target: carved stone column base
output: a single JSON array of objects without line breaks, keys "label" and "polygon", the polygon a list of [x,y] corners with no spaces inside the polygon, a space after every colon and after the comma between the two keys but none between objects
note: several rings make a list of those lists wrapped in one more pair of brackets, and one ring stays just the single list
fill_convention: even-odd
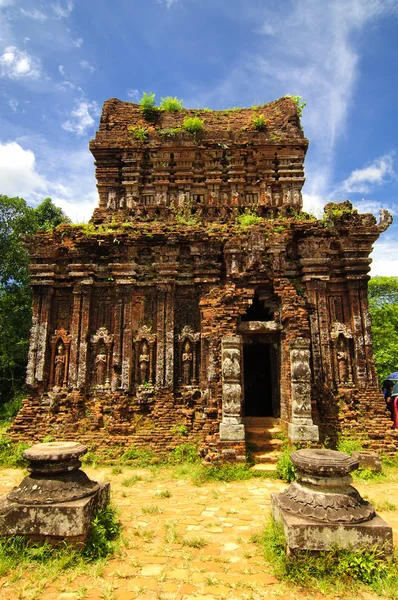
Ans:
[{"label": "carved stone column base", "polygon": [[220,440],[224,441],[233,440],[245,440],[245,429],[244,424],[240,424],[220,423]]},{"label": "carved stone column base", "polygon": [[317,425],[311,425],[295,423],[288,423],[288,434],[289,440],[293,441],[319,441],[319,429]]}]

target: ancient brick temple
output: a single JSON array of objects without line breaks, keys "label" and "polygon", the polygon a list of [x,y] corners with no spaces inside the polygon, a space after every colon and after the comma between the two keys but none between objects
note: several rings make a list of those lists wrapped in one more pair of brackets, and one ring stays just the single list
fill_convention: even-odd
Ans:
[{"label": "ancient brick temple", "polygon": [[[367,283],[372,245],[392,220],[384,210],[378,225],[373,215],[358,215],[349,202],[327,205],[322,221],[302,212],[303,163],[308,144],[300,125],[296,104],[287,97],[264,106],[226,111],[186,110],[174,113],[159,111],[146,121],[139,105],[114,99],[105,102],[98,131],[90,146],[95,159],[99,201],[89,225],[64,225],[28,239],[34,297],[27,382],[30,392],[12,428],[13,438],[42,440],[46,436],[76,438],[100,449],[148,447],[161,454],[186,441],[199,443],[201,455],[209,460],[243,460],[246,452],[246,426],[253,416],[279,419],[291,441],[316,443],[346,432],[363,438],[366,448],[395,449],[394,437],[375,374],[367,297]],[[184,125],[184,119],[196,116],[203,120],[203,130],[191,134]]]}]

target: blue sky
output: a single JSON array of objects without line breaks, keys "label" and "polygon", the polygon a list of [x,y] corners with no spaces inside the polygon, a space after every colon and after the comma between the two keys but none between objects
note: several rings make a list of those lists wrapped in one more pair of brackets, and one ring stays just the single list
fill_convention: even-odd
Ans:
[{"label": "blue sky", "polygon": [[397,220],[374,246],[372,274],[398,274],[398,221],[396,141],[398,137],[397,101],[398,95],[398,0],[172,0],[0,0],[0,193],[20,196],[34,206],[48,195],[76,221],[88,221],[97,202],[93,159],[87,148],[98,124],[102,103],[109,97],[137,101],[145,90],[155,92],[157,99],[170,95],[182,98],[186,107],[228,108],[266,103],[288,93],[302,96],[307,103],[301,123],[311,144],[306,159],[305,209],[319,213],[326,202],[350,199],[358,210],[378,214],[380,208],[388,208]]}]

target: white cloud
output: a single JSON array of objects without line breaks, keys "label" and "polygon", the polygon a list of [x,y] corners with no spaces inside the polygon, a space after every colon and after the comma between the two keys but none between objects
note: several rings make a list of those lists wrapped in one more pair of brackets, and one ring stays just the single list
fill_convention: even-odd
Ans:
[{"label": "white cloud", "polygon": [[15,0],[0,0],[0,8],[2,8],[13,4]]},{"label": "white cloud", "polygon": [[77,38],[76,40],[72,40],[72,43],[78,48],[80,48],[81,47],[83,43],[83,39],[81,38]]},{"label": "white cloud", "polygon": [[79,63],[82,68],[87,70],[92,74],[94,73],[96,69],[95,68],[93,65],[86,60],[81,60]]},{"label": "white cloud", "polygon": [[62,3],[59,1],[53,4],[52,7],[56,17],[60,19],[63,18],[68,18],[73,10],[74,3],[73,0],[66,0],[66,2]]},{"label": "white cloud", "polygon": [[27,17],[31,18],[40,22],[45,22],[48,18],[47,14],[42,11],[38,9],[35,9],[31,11],[26,10],[22,8],[20,10],[21,14]]},{"label": "white cloud", "polygon": [[8,101],[7,102],[7,103],[10,107],[13,112],[16,112],[18,107],[19,103],[16,99],[12,99]]},{"label": "white cloud", "polygon": [[8,142],[10,143],[0,144],[0,188],[2,193],[11,196],[16,196],[24,197],[34,191],[39,192],[44,192],[47,186],[45,180],[36,172],[35,155],[31,150],[22,148],[17,142]]},{"label": "white cloud", "polygon": [[[62,208],[74,222],[88,221],[98,202],[98,198],[95,185],[93,157],[87,148],[79,149],[72,152],[49,147],[43,139],[32,138],[29,142],[25,140],[16,141],[0,144],[0,192],[10,196],[19,196],[25,199],[30,205],[37,205],[47,196],[51,197],[54,203]],[[27,145],[34,146],[38,145],[41,149],[41,160],[37,161],[34,150],[27,149]]]},{"label": "white cloud", "polygon": [[64,77],[65,77],[65,70],[63,65],[59,65],[58,68],[60,74]]},{"label": "white cloud", "polygon": [[128,89],[127,92],[127,96],[132,99],[132,100],[137,102],[139,100],[140,94],[138,89]]},{"label": "white cloud", "polygon": [[169,8],[174,4],[176,4],[178,0],[164,0],[166,1],[166,5],[168,9]]},{"label": "white cloud", "polygon": [[12,79],[21,79],[25,78],[30,79],[38,79],[40,76],[40,62],[35,58],[31,56],[25,51],[20,50],[14,46],[8,46],[0,57],[0,76]]},{"label": "white cloud", "polygon": [[394,153],[391,152],[376,159],[364,167],[363,168],[354,170],[350,175],[341,185],[341,190],[346,192],[359,193],[364,193],[368,192],[376,186],[385,183],[389,178],[394,177],[395,174],[393,165],[394,161]]},{"label": "white cloud", "polygon": [[387,276],[396,275],[398,272],[398,241],[395,239],[385,239],[376,241],[374,249],[371,255],[372,261],[370,273],[372,277],[377,276]]},{"label": "white cloud", "polygon": [[71,119],[62,124],[63,129],[75,133],[79,136],[84,135],[88,129],[96,123],[92,115],[98,115],[99,111],[96,102],[90,103],[82,100],[71,113]]}]

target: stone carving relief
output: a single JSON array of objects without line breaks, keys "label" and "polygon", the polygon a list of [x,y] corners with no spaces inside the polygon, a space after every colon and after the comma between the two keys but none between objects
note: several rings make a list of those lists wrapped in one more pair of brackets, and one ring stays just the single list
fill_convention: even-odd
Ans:
[{"label": "stone carving relief", "polygon": [[178,347],[178,356],[180,357],[179,374],[179,385],[188,386],[197,384],[197,362],[199,354],[199,347],[200,333],[195,332],[190,326],[186,326],[185,325],[177,339]]},{"label": "stone carving relief", "polygon": [[319,437],[318,427],[313,424],[311,410],[311,380],[310,357],[310,344],[309,340],[302,338],[297,338],[291,342],[290,354],[291,374],[291,396],[292,400],[291,411],[291,421],[289,424],[289,436],[292,441],[307,440],[317,441]]},{"label": "stone carving relief", "polygon": [[57,390],[67,386],[68,380],[68,372],[71,337],[68,333],[68,331],[63,328],[59,330],[56,330],[50,341],[51,351],[50,377],[49,384],[49,389]]},{"label": "stone carving relief", "polygon": [[353,354],[352,349],[352,340],[353,338],[351,330],[344,323],[335,322],[332,327],[330,337],[332,341],[334,372],[336,385],[352,385],[353,382],[352,369]]},{"label": "stone carving relief", "polygon": [[156,334],[152,333],[151,328],[145,325],[140,327],[134,340],[135,359],[134,376],[135,382],[140,386],[153,386],[155,379],[155,356]]},{"label": "stone carving relief", "polygon": [[222,338],[222,421],[220,425],[220,439],[225,440],[239,440],[244,439],[244,426],[242,423],[242,405],[243,397],[242,374],[242,341],[240,336],[226,336]]},{"label": "stone carving relief", "polygon": [[104,327],[100,327],[95,334],[91,336],[91,344],[93,348],[95,358],[94,359],[93,385],[99,390],[103,389],[110,388],[112,350],[114,337],[113,334],[109,334],[107,329]]}]

